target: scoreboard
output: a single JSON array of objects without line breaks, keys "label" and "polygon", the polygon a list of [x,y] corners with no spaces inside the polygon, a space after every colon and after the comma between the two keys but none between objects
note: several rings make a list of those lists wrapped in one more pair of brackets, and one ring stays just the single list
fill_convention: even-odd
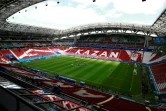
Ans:
[{"label": "scoreboard", "polygon": [[153,37],[152,39],[154,44],[166,44],[166,37]]}]

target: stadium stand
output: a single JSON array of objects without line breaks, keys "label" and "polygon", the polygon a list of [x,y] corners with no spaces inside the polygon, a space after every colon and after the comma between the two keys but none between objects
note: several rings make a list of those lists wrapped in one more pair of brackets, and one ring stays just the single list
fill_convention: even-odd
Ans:
[{"label": "stadium stand", "polygon": [[97,35],[91,35],[85,36],[81,36],[76,45],[76,46],[81,47],[85,47],[102,48],[107,48],[114,49],[118,48],[129,49],[135,49],[139,48],[139,49],[143,48],[144,43],[144,39],[141,37],[135,37],[128,35],[109,35],[99,34]]},{"label": "stadium stand", "polygon": [[82,56],[86,56],[98,58],[107,59],[113,60],[126,61],[130,61],[130,60],[138,62],[142,62],[143,56],[143,51],[139,51],[125,50],[115,50],[111,49],[113,50],[107,49],[91,48],[82,48],[74,47],[67,51],[68,54]]},{"label": "stadium stand", "polygon": [[[12,52],[19,58],[17,59],[28,58],[30,57],[26,54],[25,56],[25,52],[24,53],[23,49],[13,49]],[[22,56],[23,54],[24,56]]]},{"label": "stadium stand", "polygon": [[1,53],[3,53],[5,55],[12,54],[10,50],[9,49],[5,49],[3,50],[2,48]]},{"label": "stadium stand", "polygon": [[[130,111],[152,111],[160,111],[163,109],[161,108],[157,108],[149,106],[144,106],[144,105],[129,101],[122,98],[117,97],[116,95],[114,96],[106,94],[81,86],[74,84],[63,82],[62,81],[49,78],[46,78],[42,76],[35,76],[35,73],[32,73],[28,71],[25,69],[19,68],[15,66],[1,64],[1,67],[5,68],[6,70],[15,72],[15,76],[29,77],[32,79],[30,80],[34,79],[34,81],[30,81],[34,84],[34,82],[37,81],[43,85],[40,86],[45,86],[53,87],[58,86],[61,91],[61,93],[64,93],[74,97],[79,98],[88,102],[89,105],[97,105],[103,108],[108,110],[119,111],[125,111],[123,110]],[[29,89],[29,91],[35,94],[43,94],[47,93],[47,95],[42,95],[42,97],[48,100],[54,101],[55,100],[62,100],[62,99],[58,97],[53,95],[49,95],[49,93],[44,91],[45,90],[39,90]],[[66,108],[65,104],[70,104],[67,108],[67,109],[75,107],[79,106],[78,105],[72,102],[70,102],[67,100],[65,101],[59,102],[57,103],[65,108]],[[88,111],[83,108],[81,111]],[[68,107],[71,106],[73,107]],[[163,110],[165,110],[164,108]],[[63,103],[64,102],[66,103]]]},{"label": "stadium stand", "polygon": [[[72,110],[77,109],[77,111],[91,111],[82,105],[78,105],[78,104],[68,100],[64,99],[53,94],[48,91],[39,89],[33,85],[28,83],[28,84],[22,81],[23,78],[20,76],[19,76],[20,74],[26,78],[26,80],[24,79],[26,82],[30,82],[36,84],[34,81],[27,81],[29,80],[33,80],[34,74],[32,76],[32,72],[31,74],[24,73],[24,75],[21,71],[25,70],[14,66],[6,65],[4,65],[5,68],[10,71],[13,71],[18,74],[14,75],[15,74],[10,72],[9,71],[10,75],[6,75],[5,78],[10,78],[8,79],[17,81],[18,84],[20,81],[24,83],[19,86],[15,84],[11,84],[13,83],[12,82],[8,82],[8,84],[2,84],[3,81],[4,82],[4,78],[1,82],[2,78],[0,76],[0,80],[1,78],[0,82],[1,86],[6,87],[4,88],[9,88],[9,90],[13,91],[13,92],[18,94],[25,99],[33,104],[40,104],[39,106],[43,106],[42,109],[46,109],[48,108],[50,111],[50,107],[45,107],[45,106],[41,104],[46,104],[48,103],[48,105],[52,103],[53,106],[54,104],[54,108],[52,110],[57,108],[63,110]],[[16,87],[14,89],[14,87],[11,89],[10,90],[11,86],[11,85]],[[19,72],[17,71],[20,70]],[[4,72],[6,72],[5,70]],[[39,76],[38,78],[40,78]],[[28,85],[28,89],[27,87]]]},{"label": "stadium stand", "polygon": [[94,58],[105,59],[122,61],[126,61],[141,62],[149,64],[152,63],[164,60],[165,56],[158,53],[154,53],[151,51],[146,51],[128,50],[117,49],[97,48],[83,48],[77,47],[55,46],[48,46],[50,47],[26,48],[2,49],[0,52],[6,57],[9,59],[14,58],[15,58],[18,60],[27,58],[40,57],[46,56],[53,55],[58,53],[64,55],[64,54],[71,55],[81,56]]},{"label": "stadium stand", "polygon": [[[154,23],[152,26],[138,25],[134,24],[112,23],[99,23],[89,24],[82,26],[74,27],[70,29],[62,30],[42,28],[40,27],[28,26],[21,24],[11,24],[8,20],[9,15],[12,15],[23,8],[30,6],[43,1],[44,0],[32,0],[31,2],[27,2],[27,0],[23,0],[20,2],[16,0],[2,0],[0,3],[0,36],[1,34],[0,49],[0,86],[5,85],[2,76],[17,84],[3,87],[6,90],[12,91],[17,95],[18,95],[29,101],[25,104],[33,104],[39,106],[45,110],[53,111],[52,108],[56,108],[61,111],[62,110],[87,111],[94,110],[93,105],[96,110],[111,111],[166,111],[166,105],[160,97],[163,93],[166,99],[166,80],[165,69],[166,63],[164,63],[166,59],[166,52],[162,49],[158,49],[158,47],[165,47],[166,41],[166,36],[165,20],[166,10],[164,10],[158,19]],[[158,93],[151,93],[153,97],[147,102],[143,96],[137,95],[135,96],[140,96],[143,102],[134,101],[133,95],[129,94],[126,99],[124,94],[120,97],[121,93],[101,88],[97,91],[98,86],[84,86],[78,83],[79,81],[70,82],[61,78],[56,72],[50,72],[47,76],[46,72],[28,67],[24,67],[19,64],[13,64],[20,62],[28,62],[37,59],[43,59],[47,60],[47,58],[57,56],[58,60],[58,55],[86,57],[98,59],[105,59],[109,61],[118,61],[127,63],[128,66],[132,65],[134,68],[132,78],[133,81],[134,70],[137,73],[134,66],[145,64],[145,68],[138,67],[140,70],[140,92],[142,93],[151,86],[144,85],[144,83],[148,83],[149,78],[153,84],[157,86],[157,90],[149,90],[154,91]],[[23,88],[20,90],[14,90],[18,84],[18,88]],[[51,77],[50,75],[55,73],[55,77]],[[65,68],[75,67],[70,65]],[[150,103],[155,100],[155,105]],[[19,103],[14,101],[12,104]],[[151,75],[146,72],[150,71]],[[156,34],[156,38],[152,36]],[[30,93],[30,97],[26,96]],[[85,104],[81,104],[82,100]],[[130,92],[132,85],[132,81],[131,83]],[[2,93],[0,97],[4,96]],[[9,106],[4,108],[10,108]],[[108,72],[110,73],[110,68]],[[2,101],[4,101],[5,97]]]},{"label": "stadium stand", "polygon": [[[22,50],[26,53],[24,53],[26,57],[28,55],[28,56],[32,57],[36,57],[40,56],[36,51],[35,53],[34,49],[25,48]],[[23,56],[24,58],[24,55],[20,55]],[[21,56],[21,58],[22,58],[22,57]],[[27,55],[26,55],[26,54],[27,54]]]},{"label": "stadium stand", "polygon": [[166,63],[160,63],[150,66],[150,68],[154,77],[156,84],[157,87],[159,91],[159,93],[166,93],[166,72],[165,74],[166,70]]},{"label": "stadium stand", "polygon": [[[57,46],[50,46],[46,47],[39,47],[23,48],[5,49],[0,51],[1,64],[2,63],[10,63],[10,59],[9,61],[5,56],[10,55],[16,56],[17,60],[23,59],[32,58],[36,57],[53,55],[59,53],[63,55],[70,55],[79,56],[102,59],[106,59],[120,61],[129,61],[127,62],[133,61],[142,63],[143,62],[149,64],[159,62],[165,57],[151,51],[126,50],[122,49],[99,48],[81,47],[77,47]],[[64,81],[46,78],[40,76],[36,76],[36,72],[33,72],[24,68],[20,68],[15,66],[9,65],[0,65],[3,66],[8,70],[16,73],[20,76],[27,77],[29,77],[35,81],[38,80],[39,83],[45,85],[43,86],[52,87],[57,86],[61,89],[61,94],[63,94],[88,102],[88,105],[96,106],[96,105],[108,110],[122,111],[124,110],[131,111],[135,110],[136,111],[148,111],[149,109],[152,111],[160,111],[161,109],[166,110],[162,108],[158,108],[147,106],[120,98],[118,98],[115,96],[96,91],[88,88],[87,87],[79,86],[78,85],[64,82]],[[164,73],[166,70],[163,68],[166,66],[165,63],[164,63],[157,64],[150,66],[150,68],[153,74],[158,89],[160,93],[164,93],[166,92],[165,87],[165,81],[166,81]],[[42,96],[46,99],[51,100],[62,100],[56,96],[51,96],[51,99],[50,97]],[[69,103],[68,101],[69,100],[58,103],[62,107],[65,103],[62,102],[64,102]],[[73,108],[74,106],[78,107],[78,105],[72,102],[71,101],[70,104]],[[98,38],[97,41],[99,41],[103,38]],[[130,107],[125,107],[128,106],[131,105]],[[40,79],[43,78],[45,79]]]},{"label": "stadium stand", "polygon": [[9,64],[10,63],[10,59],[9,61],[0,51],[0,63]]}]

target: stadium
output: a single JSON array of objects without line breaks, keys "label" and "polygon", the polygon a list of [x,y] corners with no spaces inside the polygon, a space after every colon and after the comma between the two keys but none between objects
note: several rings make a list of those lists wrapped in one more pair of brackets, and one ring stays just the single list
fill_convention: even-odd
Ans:
[{"label": "stadium", "polygon": [[[60,17],[59,21],[49,18],[50,19],[57,22],[56,27],[58,27],[58,22],[60,23],[62,19],[62,23],[66,24],[66,29],[61,27],[57,28],[42,26],[30,25],[26,23],[17,23],[21,21],[29,21],[22,19],[17,19],[19,14],[31,13],[35,10],[40,10],[41,6],[46,7],[53,6],[53,4],[49,4],[49,0],[1,0],[0,3],[0,99],[0,107],[2,111],[166,111],[166,6],[162,9],[151,25],[144,25],[135,23],[113,22],[101,22],[102,18],[91,21],[100,21],[97,23],[87,23],[70,26]],[[55,2],[60,12],[61,6],[68,7],[63,0],[54,0],[50,2]],[[91,5],[100,3],[104,6],[100,0],[89,0]],[[78,20],[73,21],[80,23],[79,16],[70,15]],[[40,17],[33,21],[35,22],[40,22]],[[121,14],[113,14],[117,17],[121,17]],[[88,17],[84,19],[87,21],[92,19]],[[140,1],[142,3],[148,2],[146,0]],[[43,9],[43,12],[50,9]],[[58,20],[58,16],[64,15],[55,15]],[[85,6],[84,10],[90,6]],[[88,12],[94,12],[88,9]],[[79,7],[75,8],[80,11]],[[97,17],[95,14],[91,16]],[[26,15],[20,15],[23,17]],[[12,22],[12,20],[18,22]]]}]

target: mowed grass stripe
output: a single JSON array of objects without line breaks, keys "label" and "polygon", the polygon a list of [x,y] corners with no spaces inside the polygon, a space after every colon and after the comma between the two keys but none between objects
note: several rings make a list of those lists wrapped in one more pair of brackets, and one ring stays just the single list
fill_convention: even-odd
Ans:
[{"label": "mowed grass stripe", "polygon": [[[130,89],[131,79],[128,79],[128,76],[125,77],[124,71],[127,70],[123,63],[120,63],[118,66],[110,75],[104,82],[103,80],[103,84],[109,84],[111,88],[112,86],[114,90],[115,89],[118,89],[116,88],[117,86],[119,91],[119,88],[126,90],[125,91]],[[117,80],[117,79],[121,79],[122,80]],[[124,85],[124,87],[121,86]],[[128,81],[130,82],[125,82]]]},{"label": "mowed grass stripe", "polygon": [[[58,57],[54,57],[56,58],[49,59],[45,59],[40,61],[40,60],[35,61],[31,62],[29,62],[26,64],[30,66],[34,66],[34,67],[39,65],[42,66],[48,65],[48,63],[52,63],[52,62],[56,63],[60,63],[64,61],[68,60],[68,58]],[[72,58],[71,57],[71,59],[72,59]]]},{"label": "mowed grass stripe", "polygon": [[[80,78],[86,75],[90,70],[93,71],[95,67],[99,67],[96,65],[100,65],[100,63],[96,62],[99,60],[95,59],[92,61],[91,60],[91,65],[89,62],[87,67],[85,66],[84,65],[81,69],[80,67],[80,70],[78,70],[79,73],[81,73],[75,76]],[[82,76],[81,72],[84,73]]]},{"label": "mowed grass stripe", "polygon": [[88,78],[86,79],[90,80],[95,81],[98,83],[102,83],[102,81],[106,79],[109,74],[109,69],[110,67],[114,67],[114,69],[118,66],[112,66],[114,65],[109,63],[107,64],[103,64],[97,71],[96,69],[96,74],[94,74]]},{"label": "mowed grass stripe", "polygon": [[141,91],[141,86],[140,88],[141,84],[141,80],[140,77],[141,79],[140,74],[140,68],[141,67],[137,66],[137,75],[134,75],[133,82],[131,86],[131,94],[136,95],[140,95]]},{"label": "mowed grass stripe", "polygon": [[[61,75],[75,79],[78,81],[83,81],[87,84],[91,84],[104,87],[110,89],[121,92],[127,94],[138,94],[140,91],[140,80],[139,75],[133,76],[133,71],[134,67],[133,63],[132,65],[130,64],[112,61],[101,60],[95,59],[85,58],[70,56],[62,56],[58,57],[40,60],[24,63],[22,65],[38,69],[46,72],[50,72],[51,74],[55,74],[52,72],[55,72]],[[76,61],[78,61],[78,64],[86,63],[88,64],[83,66],[81,65],[77,65],[79,66],[71,65]],[[132,86],[131,91],[129,90],[131,86]],[[132,76],[133,78],[133,83],[132,80]],[[131,84],[132,81],[132,85]]]},{"label": "mowed grass stripe", "polygon": [[45,69],[50,72],[55,71],[55,68],[59,68],[57,66],[61,67],[65,65],[65,66],[69,66],[68,65],[66,61],[70,62],[72,58],[70,60],[66,58],[65,59],[64,61],[63,57],[56,57],[58,58],[53,58],[53,60],[51,61],[43,61],[43,64],[31,65],[33,66],[42,69],[40,70]]},{"label": "mowed grass stripe", "polygon": [[81,79],[87,79],[91,76],[95,74],[96,75],[97,75],[96,72],[100,70],[102,66],[103,66],[102,61],[94,61],[96,62],[92,64],[94,65],[89,68],[85,70],[84,71],[85,74],[82,76],[81,77],[79,76]]},{"label": "mowed grass stripe", "polygon": [[84,76],[86,73],[85,74],[86,71],[84,70],[91,69],[92,66],[93,68],[93,62],[96,60],[90,60],[92,61],[87,61],[88,65],[89,66],[85,66],[86,67],[82,68],[83,66],[73,66],[73,68],[62,71],[65,73],[70,77],[81,78],[76,75]]},{"label": "mowed grass stripe", "polygon": [[39,67],[42,71],[42,69],[49,72],[58,72],[58,69],[62,68],[64,71],[64,68],[70,67],[69,64],[70,64],[72,60],[68,60],[67,62],[62,62],[57,64],[53,62],[51,62],[51,63],[47,65],[47,68],[44,64],[44,66],[38,66],[38,69]]},{"label": "mowed grass stripe", "polygon": [[[74,68],[76,69],[81,67],[75,67],[70,64],[74,64],[73,63],[76,59],[76,58],[72,60],[71,60],[67,66],[66,64],[67,67],[61,67],[57,68],[57,71],[61,71],[59,72],[63,73],[63,75],[66,73],[70,74],[68,72],[68,70],[70,70]],[[68,62],[70,60],[69,58]],[[65,70],[63,69],[65,68]]]},{"label": "mowed grass stripe", "polygon": [[[85,82],[86,80],[87,82],[87,79],[83,79],[83,77],[86,75],[90,75],[88,74],[87,74],[89,70],[95,69],[93,68],[96,67],[96,61],[97,63],[99,63],[99,65],[101,64],[98,62],[97,61],[98,60],[93,59],[93,61],[91,59],[91,62],[95,62],[95,63],[90,64],[90,67],[89,65],[84,67],[85,68],[81,68],[85,70],[80,70],[80,68],[78,69],[76,73],[73,73],[72,72],[74,71],[72,70],[69,72],[68,73],[71,73],[73,74],[72,75],[70,74],[69,75],[69,77],[71,77],[79,80],[80,82],[80,80]],[[97,64],[98,67],[101,67],[99,66]],[[92,74],[94,74],[93,72]],[[89,63],[88,62],[88,64],[89,64]],[[77,75],[77,73],[78,73],[78,74]]]},{"label": "mowed grass stripe", "polygon": [[[122,93],[126,93],[131,94],[131,88],[133,76],[133,72],[134,66],[133,64],[126,65],[129,67],[126,67],[126,69],[127,70],[124,74],[125,76],[123,81],[122,82],[122,83],[120,87],[122,87],[128,90],[129,91],[125,91]],[[128,82],[124,81],[126,80],[130,82]],[[124,68],[125,68],[125,67],[124,66]],[[124,69],[124,71],[125,71],[125,70]]]},{"label": "mowed grass stripe", "polygon": [[[46,62],[45,61],[43,65],[39,64],[34,66],[32,64],[31,67],[36,67],[38,69],[45,71],[51,72],[55,71],[56,67],[56,65],[60,67],[64,66],[64,63],[66,67],[67,66],[69,65],[67,63],[71,61],[66,62],[62,62],[57,65],[54,61],[48,63]],[[51,69],[51,70],[50,71],[50,69]]]}]

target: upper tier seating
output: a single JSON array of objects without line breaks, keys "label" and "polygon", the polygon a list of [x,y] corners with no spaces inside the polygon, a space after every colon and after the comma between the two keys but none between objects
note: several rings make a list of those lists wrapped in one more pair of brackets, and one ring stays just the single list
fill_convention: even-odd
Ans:
[{"label": "upper tier seating", "polygon": [[51,43],[46,41],[47,42],[1,42],[0,44],[0,48],[17,48],[30,47],[40,47],[51,46]]},{"label": "upper tier seating", "polygon": [[144,42],[144,38],[142,37],[138,37],[126,35],[99,35],[88,35],[86,36],[81,36],[80,39],[77,40],[77,42],[76,46],[83,47],[89,47],[100,48],[105,47],[113,49],[118,48],[116,49],[125,48],[123,49],[132,48],[130,49],[135,48],[143,48]]},{"label": "upper tier seating", "polygon": [[7,43],[0,43],[0,47],[5,48],[9,48],[13,47],[13,44],[9,42],[5,42]]}]

